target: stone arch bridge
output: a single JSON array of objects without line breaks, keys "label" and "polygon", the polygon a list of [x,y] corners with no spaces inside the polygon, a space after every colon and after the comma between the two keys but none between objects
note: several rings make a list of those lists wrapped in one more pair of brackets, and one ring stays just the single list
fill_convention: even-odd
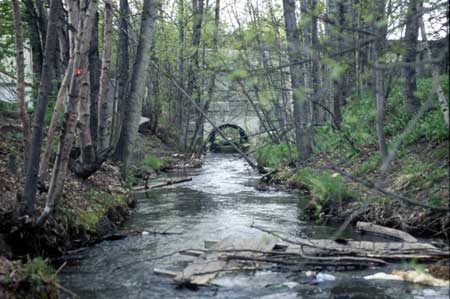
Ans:
[{"label": "stone arch bridge", "polygon": [[[208,116],[214,123],[216,127],[225,127],[229,124],[231,128],[235,127],[240,128],[245,131],[247,136],[251,136],[262,131],[260,121],[255,111],[245,96],[241,95],[231,86],[218,82],[217,81],[215,95],[208,112]],[[204,140],[208,139],[215,130],[211,124],[206,121],[204,127],[203,138]]]}]

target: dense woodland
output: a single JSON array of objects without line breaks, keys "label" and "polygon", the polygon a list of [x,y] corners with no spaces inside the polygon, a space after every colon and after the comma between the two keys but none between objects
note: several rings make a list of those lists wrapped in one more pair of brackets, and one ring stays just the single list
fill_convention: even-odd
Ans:
[{"label": "dense woodland", "polygon": [[[15,81],[15,103],[0,102],[1,110],[17,110],[20,116],[22,145],[16,165],[23,182],[17,197],[20,208],[17,217],[34,226],[42,226],[51,218],[64,193],[65,184],[73,177],[87,179],[96,173],[106,161],[119,164],[122,181],[128,181],[134,174],[139,159],[134,153],[143,116],[147,131],[180,152],[198,155],[205,150],[205,124],[215,126],[208,117],[208,111],[223,94],[218,91],[219,83],[230,87],[234,94],[248,101],[250,110],[258,116],[262,134],[250,139],[252,146],[248,154],[241,153],[251,166],[261,171],[282,166],[297,167],[306,161],[326,161],[336,172],[342,164],[352,160],[357,167],[349,177],[388,193],[389,198],[433,212],[447,211],[448,189],[424,199],[414,197],[415,193],[401,194],[385,191],[390,186],[379,184],[401,168],[409,181],[430,180],[432,185],[448,181],[448,150],[449,115],[448,100],[449,45],[448,0],[285,0],[281,1],[177,0],[172,1],[152,0],[1,0],[0,5],[0,78]],[[428,164],[419,157],[441,155]],[[219,130],[218,134],[226,141],[229,135]],[[364,180],[374,173],[375,183]],[[45,203],[39,205],[37,198],[43,195]]]}]

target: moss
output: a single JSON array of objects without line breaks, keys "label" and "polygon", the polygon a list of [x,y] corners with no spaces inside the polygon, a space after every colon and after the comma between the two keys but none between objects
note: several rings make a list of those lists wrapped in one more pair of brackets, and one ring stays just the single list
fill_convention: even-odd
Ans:
[{"label": "moss", "polygon": [[92,211],[88,211],[80,209],[75,210],[75,223],[74,223],[78,230],[80,230],[88,232],[95,233],[97,225],[103,215],[98,211],[94,210]]},{"label": "moss", "polygon": [[120,194],[112,194],[107,192],[91,190],[88,194],[88,198],[89,206],[85,208],[66,209],[61,211],[58,216],[62,223],[65,223],[67,230],[77,234],[84,233],[93,234],[96,232],[97,226],[101,219],[105,216],[109,209],[118,206],[127,205],[127,196]]}]

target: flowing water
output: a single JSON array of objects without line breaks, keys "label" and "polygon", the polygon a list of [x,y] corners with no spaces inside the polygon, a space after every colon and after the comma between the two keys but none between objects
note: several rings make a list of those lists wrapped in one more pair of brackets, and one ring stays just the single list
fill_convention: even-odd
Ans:
[{"label": "flowing water", "polygon": [[[390,271],[391,268],[368,269],[360,271],[334,272],[323,272],[336,276],[336,281],[327,281],[314,284],[306,282],[304,275],[286,272],[268,271],[227,275],[216,280],[218,287],[206,287],[195,290],[176,288],[171,279],[155,275],[152,269],[157,268],[181,270],[191,258],[175,255],[159,259],[154,259],[179,250],[193,248],[203,248],[205,240],[220,240],[229,236],[240,238],[261,238],[261,232],[250,227],[252,223],[293,236],[328,238],[336,228],[314,225],[306,221],[296,194],[281,192],[263,192],[255,190],[258,178],[245,162],[230,155],[209,154],[203,168],[171,175],[188,175],[193,177],[193,181],[153,190],[139,196],[136,211],[125,225],[125,229],[144,229],[150,232],[167,230],[181,234],[168,235],[154,234],[130,236],[122,240],[106,241],[67,256],[68,265],[61,271],[59,277],[63,286],[81,298],[125,298],[129,299],[150,298],[296,298],[448,298],[448,289],[424,287],[397,281],[366,281],[363,276],[377,272]],[[357,239],[363,238],[355,232],[347,231],[345,236]]]}]

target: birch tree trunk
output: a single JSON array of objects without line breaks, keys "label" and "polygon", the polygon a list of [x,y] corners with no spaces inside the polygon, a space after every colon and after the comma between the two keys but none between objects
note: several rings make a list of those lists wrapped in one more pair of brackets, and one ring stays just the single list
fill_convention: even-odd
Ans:
[{"label": "birch tree trunk", "polygon": [[16,85],[16,98],[22,124],[23,137],[24,145],[24,168],[27,169],[27,162],[29,158],[29,151],[31,147],[31,133],[30,122],[29,118],[27,114],[27,110],[25,100],[25,70],[24,53],[23,38],[21,26],[21,17],[19,5],[17,0],[12,0],[13,16],[15,32],[16,56],[16,74],[17,78]]},{"label": "birch tree trunk", "polygon": [[97,8],[97,0],[90,0],[89,3],[83,0],[80,6],[80,13],[75,42],[74,63],[73,73],[70,84],[69,91],[69,100],[65,115],[64,123],[55,163],[53,169],[44,210],[36,222],[39,225],[43,224],[53,211],[58,199],[62,194],[68,169],[70,154],[75,138],[75,132],[78,116],[78,108],[80,97],[80,92],[83,92],[82,79],[87,80],[88,64],[88,54],[89,50],[93,25]]},{"label": "birch tree trunk", "polygon": [[112,39],[112,8],[110,0],[106,0],[105,3],[104,26],[103,31],[104,29],[103,44],[102,63],[100,81],[100,87],[98,105],[98,129],[97,152],[101,152],[108,148],[109,144],[109,102],[108,97],[109,75],[111,59]]},{"label": "birch tree trunk", "polygon": [[49,95],[52,91],[51,73],[54,68],[54,58],[58,36],[53,33],[57,32],[58,12],[60,3],[59,0],[51,0],[50,7],[47,32],[49,32],[46,38],[46,45],[44,53],[44,57],[42,67],[42,74],[39,87],[39,93],[33,125],[32,136],[30,151],[29,161],[25,177],[25,182],[23,196],[21,206],[21,215],[27,214],[31,216],[35,215],[35,199],[37,187],[41,150],[43,139],[44,119],[47,108],[48,100]]},{"label": "birch tree trunk", "polygon": [[156,16],[155,7],[155,0],[144,0],[144,4],[143,9],[139,39],[130,87],[130,92],[126,105],[124,119],[120,137],[117,147],[120,154],[119,158],[122,163],[122,175],[124,178],[127,176],[129,167],[131,161],[131,157],[138,130],[141,114],[142,102],[145,92],[145,87],[148,74],[147,70],[150,60],[149,52],[151,47],[153,34],[153,28]]},{"label": "birch tree trunk", "polygon": [[[75,35],[74,31],[69,31],[69,35],[68,39],[69,45],[69,61],[66,69],[65,74],[57,95],[51,121],[48,130],[45,151],[41,159],[39,173],[39,177],[41,181],[46,181],[48,175],[47,171],[50,158],[53,152],[53,145],[56,131],[60,117],[63,103],[67,97],[69,87],[74,70]],[[79,8],[76,1],[70,0],[72,1],[68,1],[68,20],[70,24],[76,28],[78,27],[79,17]]]},{"label": "birch tree trunk", "polygon": [[[447,126],[449,126],[449,109],[445,94],[442,88],[440,81],[439,67],[435,64],[432,64],[432,74],[433,86],[436,93],[438,97],[439,105],[444,117],[444,120]],[[428,60],[433,60],[431,49],[429,45],[423,20],[423,17],[420,17],[419,21],[422,39],[425,44],[426,51]]]}]

